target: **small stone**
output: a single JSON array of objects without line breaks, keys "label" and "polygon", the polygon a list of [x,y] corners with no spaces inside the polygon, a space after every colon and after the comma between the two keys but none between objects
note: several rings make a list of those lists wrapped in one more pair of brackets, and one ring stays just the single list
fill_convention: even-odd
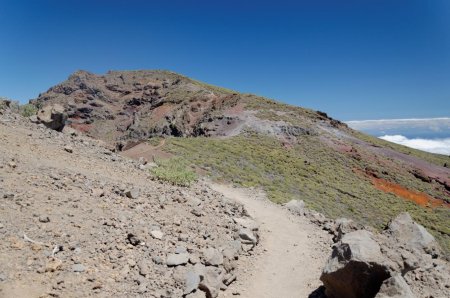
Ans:
[{"label": "small stone", "polygon": [[137,199],[138,198],[140,194],[140,190],[136,188],[132,188],[134,189],[128,190],[125,191],[125,195],[129,198],[133,199]]},{"label": "small stone", "polygon": [[196,290],[196,291],[185,296],[185,298],[205,298],[207,297],[205,292],[198,290]]},{"label": "small stone", "polygon": [[139,274],[143,276],[149,275],[150,274],[150,270],[149,265],[145,260],[140,260],[137,265],[139,269]]},{"label": "small stone", "polygon": [[86,269],[84,265],[80,264],[74,264],[72,267],[72,271],[74,272],[78,272],[80,273],[85,271]]},{"label": "small stone", "polygon": [[147,292],[147,284],[143,283],[141,284],[140,284],[138,288],[138,292],[139,294],[143,294],[143,293]]},{"label": "small stone", "polygon": [[181,219],[179,217],[175,217],[173,220],[174,225],[179,226],[181,225]]},{"label": "small stone", "polygon": [[176,254],[187,253],[187,251],[186,247],[181,246],[177,246],[175,250],[175,252]]},{"label": "small stone", "polygon": [[8,193],[3,194],[3,198],[8,199],[13,199],[15,195],[15,194],[11,192],[6,192]]},{"label": "small stone", "polygon": [[178,240],[180,241],[187,242],[189,238],[188,234],[182,233],[180,235],[179,233]]},{"label": "small stone", "polygon": [[224,282],[225,285],[228,286],[237,279],[236,275],[230,273],[226,275],[223,282]]},{"label": "small stone", "polygon": [[136,266],[136,262],[132,259],[129,259],[127,262],[130,267],[135,267]]},{"label": "small stone", "polygon": [[92,287],[93,290],[101,289],[103,286],[100,282],[96,282]]},{"label": "small stone", "polygon": [[2,282],[6,280],[7,280],[7,278],[6,274],[2,273],[0,273],[0,282]]},{"label": "small stone", "polygon": [[238,224],[244,228],[247,228],[253,231],[258,230],[259,228],[259,224],[255,221],[249,218],[233,218],[233,221]]},{"label": "small stone", "polygon": [[190,263],[194,265],[200,262],[200,258],[196,255],[191,255],[189,261]]},{"label": "small stone", "polygon": [[247,244],[251,244],[256,245],[258,240],[254,233],[249,229],[244,228],[239,230],[239,236],[243,243]]},{"label": "small stone", "polygon": [[30,121],[31,122],[36,124],[39,123],[39,119],[38,119],[37,115],[32,115],[29,117],[28,118]]},{"label": "small stone", "polygon": [[64,147],[64,150],[69,153],[73,153],[73,148],[72,147],[67,145],[67,146]]},{"label": "small stone", "polygon": [[222,280],[219,268],[211,267],[207,267],[199,286],[202,290],[206,292],[207,297],[217,297],[219,293],[220,289],[222,285]]},{"label": "small stone", "polygon": [[240,240],[234,240],[229,242],[222,252],[223,256],[231,260],[238,256],[242,248],[242,245]]},{"label": "small stone", "polygon": [[191,213],[194,215],[198,217],[201,217],[203,215],[203,211],[201,207],[197,207],[193,209],[192,208]]},{"label": "small stone", "polygon": [[188,271],[185,276],[185,282],[184,295],[186,295],[192,292],[197,289],[200,282],[200,276],[196,273],[193,271]]},{"label": "small stone", "polygon": [[151,236],[155,239],[161,240],[163,238],[164,234],[162,231],[158,230],[154,230],[150,232]]},{"label": "small stone", "polygon": [[163,264],[163,259],[159,256],[154,256],[152,259],[154,263],[159,265]]},{"label": "small stone", "polygon": [[138,239],[134,234],[130,233],[127,235],[127,239],[130,244],[134,246],[136,246],[140,244],[141,242],[142,241]]},{"label": "small stone", "polygon": [[218,250],[213,248],[208,248],[203,250],[203,257],[204,263],[205,265],[216,266],[223,264],[223,257],[222,253]]},{"label": "small stone", "polygon": [[39,222],[43,223],[47,223],[51,221],[50,220],[48,216],[40,216],[39,218]]},{"label": "small stone", "polygon": [[105,193],[103,189],[97,188],[95,188],[91,190],[93,196],[96,197],[103,197]]},{"label": "small stone", "polygon": [[302,200],[296,200],[294,199],[285,204],[284,206],[290,210],[292,212],[301,215],[304,213],[305,205],[304,201]]},{"label": "small stone", "polygon": [[62,261],[58,259],[52,259],[47,263],[44,271],[47,272],[52,272],[56,271],[60,269],[62,265]]},{"label": "small stone", "polygon": [[179,254],[171,254],[167,256],[166,264],[169,266],[175,266],[187,264],[189,260],[190,255],[187,253],[183,253]]}]

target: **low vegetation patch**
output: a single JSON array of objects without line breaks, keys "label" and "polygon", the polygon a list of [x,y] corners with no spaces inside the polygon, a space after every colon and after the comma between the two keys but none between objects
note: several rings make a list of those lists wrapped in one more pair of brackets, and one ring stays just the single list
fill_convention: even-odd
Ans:
[{"label": "low vegetation patch", "polygon": [[161,180],[166,181],[174,185],[183,186],[188,186],[197,179],[195,172],[189,168],[188,164],[181,158],[169,158],[171,159],[157,160],[156,162],[158,166],[151,169],[152,174],[157,178]]},{"label": "low vegetation patch", "polygon": [[36,115],[37,111],[37,107],[31,104],[24,104],[26,105],[21,105],[19,108],[20,114],[25,117],[29,117],[33,115]]},{"label": "low vegetation patch", "polygon": [[[389,219],[404,211],[410,212],[418,222],[427,227],[437,238],[445,249],[450,253],[450,232],[448,225],[450,214],[446,208],[425,208],[386,192],[376,189],[369,178],[354,171],[354,169],[365,169],[368,165],[362,160],[357,160],[326,146],[315,136],[301,136],[299,142],[291,148],[286,148],[278,139],[250,132],[227,139],[218,139],[201,137],[193,138],[168,138],[165,146],[166,150],[203,169],[212,179],[225,181],[246,187],[261,187],[266,191],[270,199],[277,203],[283,203],[293,199],[303,199],[310,208],[316,210],[332,218],[345,217],[352,218],[364,224],[369,224],[382,229]],[[406,177],[396,177],[399,181],[411,179]],[[417,182],[417,187],[423,183]]]}]

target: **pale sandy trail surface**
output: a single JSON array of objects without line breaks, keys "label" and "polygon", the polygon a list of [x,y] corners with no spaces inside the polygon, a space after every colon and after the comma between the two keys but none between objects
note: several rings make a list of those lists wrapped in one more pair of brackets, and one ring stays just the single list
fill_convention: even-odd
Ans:
[{"label": "pale sandy trail surface", "polygon": [[228,186],[211,183],[211,187],[222,194],[243,204],[254,219],[260,223],[260,242],[255,251],[256,257],[248,258],[241,258],[239,267],[243,272],[239,274],[240,279],[234,284],[230,290],[223,293],[223,297],[230,297],[234,294],[240,293],[240,297],[282,298],[299,297],[307,297],[321,285],[319,277],[330,252],[331,237],[327,233],[304,217],[291,214],[288,210],[267,200],[262,192],[254,190],[235,188]]}]

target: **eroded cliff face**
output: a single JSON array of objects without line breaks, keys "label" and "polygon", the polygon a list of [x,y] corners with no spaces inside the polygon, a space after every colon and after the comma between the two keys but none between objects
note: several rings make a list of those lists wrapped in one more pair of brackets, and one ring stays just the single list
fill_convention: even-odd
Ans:
[{"label": "eroded cliff face", "polygon": [[32,102],[40,107],[56,103],[63,105],[68,115],[69,125],[92,136],[109,142],[126,141],[134,141],[160,135],[189,136],[227,134],[227,127],[232,128],[240,121],[237,117],[224,116],[223,111],[237,105],[241,99],[240,95],[231,91],[207,86],[177,74],[164,71],[109,72],[104,75],[97,75],[83,71],[78,71],[70,76],[66,81],[49,89]]}]

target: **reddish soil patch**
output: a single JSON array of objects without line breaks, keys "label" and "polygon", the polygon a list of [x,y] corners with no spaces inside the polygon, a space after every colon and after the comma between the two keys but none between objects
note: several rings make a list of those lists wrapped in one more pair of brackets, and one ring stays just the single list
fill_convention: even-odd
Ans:
[{"label": "reddish soil patch", "polygon": [[392,193],[403,199],[414,202],[420,206],[428,208],[432,208],[441,207],[450,208],[450,204],[443,200],[442,199],[434,198],[424,193],[407,189],[407,188],[395,183],[386,180],[381,178],[375,177],[372,173],[355,168],[352,171],[361,175],[368,177],[376,188],[387,193]]},{"label": "reddish soil patch", "polygon": [[442,200],[434,198],[424,193],[410,190],[398,184],[396,184],[380,178],[371,177],[372,182],[376,188],[380,190],[385,192],[392,193],[404,199],[414,202],[419,205],[423,207],[443,207],[450,208],[450,204],[447,203]]}]

